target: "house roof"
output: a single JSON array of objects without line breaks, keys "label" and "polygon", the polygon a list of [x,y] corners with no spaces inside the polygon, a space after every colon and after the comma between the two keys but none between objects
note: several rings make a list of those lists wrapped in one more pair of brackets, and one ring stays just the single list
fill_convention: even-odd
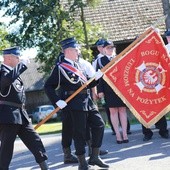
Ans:
[{"label": "house roof", "polygon": [[[94,8],[91,7],[87,7],[84,9],[84,13],[86,20],[94,24],[100,24],[104,30],[105,33],[108,34],[108,38],[114,41],[125,41],[134,39],[137,35],[139,35],[144,32],[144,31],[158,20],[164,15],[163,9],[162,0],[108,0],[102,0],[100,4]],[[163,18],[160,23],[156,26],[160,29],[161,34],[164,34],[165,30],[165,18]]]},{"label": "house roof", "polygon": [[44,73],[41,73],[37,70],[40,65],[38,62],[35,62],[35,59],[31,59],[27,66],[28,66],[28,68],[21,76],[22,80],[23,80],[26,91],[32,91],[43,90],[45,81],[45,78]]}]

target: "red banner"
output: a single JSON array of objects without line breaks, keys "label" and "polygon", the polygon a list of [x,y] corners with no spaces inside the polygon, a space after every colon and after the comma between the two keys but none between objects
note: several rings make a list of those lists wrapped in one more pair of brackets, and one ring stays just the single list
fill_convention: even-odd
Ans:
[{"label": "red banner", "polygon": [[104,76],[105,81],[110,85],[117,94],[120,97],[135,116],[145,127],[149,127],[156,123],[158,120],[170,110],[170,58],[161,36],[153,30],[122,57],[106,70]]}]

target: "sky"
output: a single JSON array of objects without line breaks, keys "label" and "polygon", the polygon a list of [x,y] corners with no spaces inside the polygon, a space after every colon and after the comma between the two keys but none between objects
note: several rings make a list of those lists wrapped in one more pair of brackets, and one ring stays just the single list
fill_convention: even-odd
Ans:
[{"label": "sky", "polygon": [[[34,48],[30,48],[32,49],[27,49],[21,52],[21,55],[24,56],[28,57],[29,58],[35,58],[37,53],[37,50]],[[6,24],[4,25],[8,25],[11,19],[11,17],[2,17],[2,16],[4,12],[3,10],[0,10],[0,22]]]},{"label": "sky", "polygon": [[30,48],[32,49],[27,49],[22,52],[22,56],[25,56],[29,58],[35,58],[37,53],[37,50],[34,48]]},{"label": "sky", "polygon": [[4,15],[4,10],[0,10],[0,22],[4,22],[2,23],[8,24],[11,19],[11,17],[2,17],[3,13]]}]

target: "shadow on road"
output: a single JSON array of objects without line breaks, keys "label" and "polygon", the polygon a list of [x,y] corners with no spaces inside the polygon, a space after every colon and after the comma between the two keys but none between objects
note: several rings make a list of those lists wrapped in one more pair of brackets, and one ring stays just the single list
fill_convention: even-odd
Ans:
[{"label": "shadow on road", "polygon": [[[161,164],[161,161],[166,161],[167,158],[170,161],[169,155],[170,157],[170,140],[161,138],[158,133],[158,129],[153,129],[154,134],[152,140],[147,142],[143,142],[143,135],[141,130],[136,131],[132,131],[132,134],[128,136],[129,138],[129,143],[119,144],[116,143],[115,136],[111,135],[111,130],[107,129],[105,133],[103,142],[102,149],[108,149],[110,153],[101,157],[106,163],[110,164],[110,169],[115,169],[115,168],[120,170],[131,169],[131,168],[136,169],[139,167],[152,166],[152,161],[160,161],[157,163]],[[49,158],[48,163],[51,170],[66,169],[77,169],[77,164],[69,164],[67,165],[63,164],[63,155],[61,145],[61,134],[56,134],[58,135],[43,136],[42,139],[47,151],[48,156]],[[33,169],[31,170],[39,169],[39,166],[35,162],[33,155],[28,151],[20,140],[15,143],[15,150],[12,162],[11,163],[10,170],[22,169],[23,170],[28,170]],[[97,167],[92,167],[92,169],[100,169]],[[126,166],[128,162],[128,167]],[[73,151],[74,153],[74,148]]]}]

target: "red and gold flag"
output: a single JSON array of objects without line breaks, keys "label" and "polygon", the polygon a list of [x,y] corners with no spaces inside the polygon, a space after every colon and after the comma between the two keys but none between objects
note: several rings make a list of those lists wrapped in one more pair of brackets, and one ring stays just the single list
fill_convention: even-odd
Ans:
[{"label": "red and gold flag", "polygon": [[132,48],[124,55],[120,58],[110,67],[106,70],[103,78],[113,89],[124,102],[131,111],[135,116],[145,127],[149,127],[156,123],[158,120],[170,110],[170,58],[168,54],[167,50],[162,39],[160,35],[152,29],[143,39]]}]

